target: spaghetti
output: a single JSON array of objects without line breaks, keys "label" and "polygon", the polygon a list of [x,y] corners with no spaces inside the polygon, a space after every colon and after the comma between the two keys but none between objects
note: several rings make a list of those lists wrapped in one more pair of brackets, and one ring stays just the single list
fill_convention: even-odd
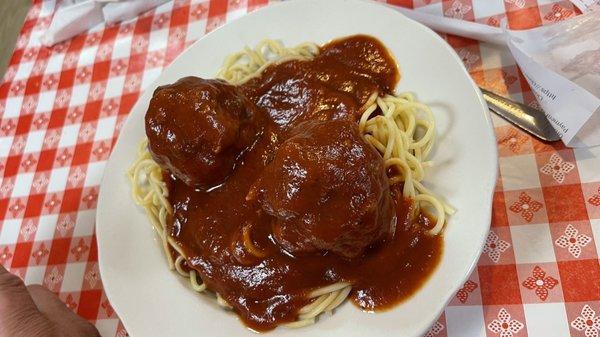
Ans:
[{"label": "spaghetti", "polygon": [[[432,165],[427,159],[433,147],[435,139],[435,123],[431,110],[424,104],[417,101],[408,93],[380,96],[375,92],[363,107],[358,127],[361,135],[378,150],[384,160],[384,166],[389,174],[390,185],[402,184],[403,197],[412,199],[414,204],[413,214],[418,214],[420,207],[433,209],[437,220],[433,228],[427,228],[428,234],[437,235],[442,231],[447,215],[455,212],[452,208],[422,185],[426,168]],[[190,287],[197,292],[205,292],[207,288],[197,271],[187,265],[187,258],[181,249],[167,233],[167,222],[173,211],[168,200],[169,191],[163,177],[163,169],[153,160],[148,148],[148,140],[140,142],[136,160],[127,173],[132,186],[132,196],[136,203],[143,207],[160,238],[170,269],[175,270],[182,276],[189,279]],[[285,48],[280,42],[272,40],[264,40],[253,49],[248,48],[228,56],[217,76],[233,85],[239,85],[259,76],[265,69],[271,65],[293,60],[310,60],[319,54],[319,47],[312,43],[304,43],[292,48]],[[283,325],[290,327],[301,327],[314,323],[320,314],[334,310],[349,296],[353,284],[345,282],[338,282],[312,291],[307,295],[310,302],[299,310],[297,320]],[[242,243],[248,252],[257,257],[264,257],[264,252],[254,245],[250,237],[252,226],[243,226],[242,231]],[[220,295],[216,294],[217,303],[225,308],[232,308]]]}]

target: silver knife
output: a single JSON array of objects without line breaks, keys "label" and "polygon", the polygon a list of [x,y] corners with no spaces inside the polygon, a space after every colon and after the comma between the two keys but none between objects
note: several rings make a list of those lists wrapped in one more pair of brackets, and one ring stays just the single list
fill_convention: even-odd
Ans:
[{"label": "silver knife", "polygon": [[557,141],[561,138],[547,119],[543,111],[513,101],[482,88],[480,88],[484,98],[488,104],[489,109],[518,127],[535,136],[545,141]]}]

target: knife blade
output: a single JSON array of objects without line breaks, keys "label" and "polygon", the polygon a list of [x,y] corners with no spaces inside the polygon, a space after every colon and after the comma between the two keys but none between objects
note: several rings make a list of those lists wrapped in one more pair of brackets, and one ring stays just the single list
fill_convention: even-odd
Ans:
[{"label": "knife blade", "polygon": [[546,141],[557,141],[561,139],[559,135],[552,126],[546,117],[544,112],[542,111],[514,101],[482,88],[480,88],[484,98],[488,104],[489,109],[518,127],[540,139]]}]

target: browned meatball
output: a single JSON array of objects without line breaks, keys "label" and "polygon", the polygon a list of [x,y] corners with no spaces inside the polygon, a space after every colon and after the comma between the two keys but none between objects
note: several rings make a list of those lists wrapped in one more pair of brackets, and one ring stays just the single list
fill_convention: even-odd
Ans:
[{"label": "browned meatball", "polygon": [[149,140],[150,150],[155,161],[187,184],[200,189],[208,189],[222,183],[230,175],[241,155],[252,145],[258,134],[254,105],[238,92],[237,88],[219,80],[207,80],[195,77],[185,77],[170,85],[161,86],[155,90],[145,117],[146,125],[146,133]]},{"label": "browned meatball", "polygon": [[372,146],[366,143],[359,134],[355,123],[343,120],[328,121],[311,121],[299,125],[276,152],[274,158],[251,189],[247,199],[256,199],[264,211],[275,217],[272,224],[275,241],[285,250],[293,254],[299,254],[325,250],[349,258],[358,256],[370,245],[383,238],[392,231],[393,207],[387,178],[384,171],[382,158]]}]

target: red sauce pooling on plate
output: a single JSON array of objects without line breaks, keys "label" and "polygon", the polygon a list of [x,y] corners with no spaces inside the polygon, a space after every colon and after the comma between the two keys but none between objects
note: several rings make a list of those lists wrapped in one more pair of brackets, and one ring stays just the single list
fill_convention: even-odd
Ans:
[{"label": "red sauce pooling on plate", "polygon": [[[217,80],[206,80],[190,77],[156,90],[146,117],[146,129],[153,158],[168,172],[169,199],[174,211],[167,230],[186,255],[188,268],[196,269],[209,289],[220,294],[249,327],[261,331],[272,329],[282,323],[295,321],[301,308],[311,301],[307,297],[312,290],[338,282],[352,282],[352,290],[349,297],[354,304],[367,311],[383,310],[409,297],[421,286],[439,262],[443,247],[443,238],[424,235],[422,228],[429,220],[423,214],[411,220],[411,203],[388,185],[381,155],[358,134],[357,122],[371,95],[391,93],[399,78],[397,65],[385,47],[376,39],[366,36],[354,36],[330,42],[322,47],[318,56],[309,61],[290,61],[268,67],[260,76],[236,87]],[[251,252],[244,243],[244,237],[251,242]]]}]

